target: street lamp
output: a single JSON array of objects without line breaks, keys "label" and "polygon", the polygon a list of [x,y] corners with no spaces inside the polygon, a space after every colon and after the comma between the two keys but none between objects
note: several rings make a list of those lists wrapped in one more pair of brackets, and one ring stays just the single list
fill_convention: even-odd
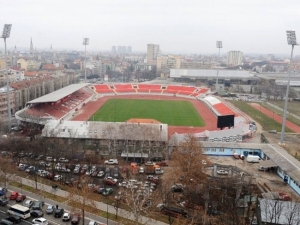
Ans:
[{"label": "street lamp", "polygon": [[291,45],[292,47],[290,61],[290,65],[288,73],[288,81],[286,91],[285,101],[284,108],[284,113],[282,123],[282,127],[280,143],[283,144],[284,140],[285,129],[287,113],[287,108],[289,92],[290,82],[291,71],[292,61],[294,46],[297,45],[296,38],[296,36],[295,31],[289,31],[291,30],[287,31],[286,30],[287,38],[288,45]]},{"label": "street lamp", "polygon": [[85,80],[84,80],[86,84],[86,46],[89,45],[89,38],[84,38],[83,41],[83,45],[85,45],[85,62],[84,60],[85,64]]},{"label": "street lamp", "polygon": [[[222,47],[222,41],[216,41],[216,47],[219,49],[218,54],[218,59],[220,56],[220,50]],[[217,73],[216,86],[216,90],[218,94],[218,71],[219,71],[217,68]]]},{"label": "street lamp", "polygon": [[7,62],[7,51],[6,42],[6,38],[9,38],[12,25],[13,24],[5,24],[4,27],[3,32],[1,38],[5,39],[4,40],[5,48],[5,54],[6,76],[7,87],[6,90],[7,98],[8,116],[8,126],[9,132],[11,129],[11,109],[10,104],[9,83],[8,71]]}]

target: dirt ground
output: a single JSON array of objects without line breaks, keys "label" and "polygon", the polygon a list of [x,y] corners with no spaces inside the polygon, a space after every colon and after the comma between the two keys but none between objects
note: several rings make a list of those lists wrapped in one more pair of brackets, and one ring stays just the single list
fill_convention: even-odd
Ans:
[{"label": "dirt ground", "polygon": [[283,192],[289,195],[294,199],[300,200],[299,199],[299,197],[296,192],[287,185],[276,173],[277,172],[265,171],[258,171],[259,163],[247,163],[246,160],[235,159],[232,157],[226,157],[211,156],[210,159],[212,163],[215,163],[223,165],[229,165],[238,167],[240,170],[248,173],[252,175],[253,178],[252,183],[256,183],[258,186],[258,183],[262,186],[266,187],[272,191],[273,192]]}]

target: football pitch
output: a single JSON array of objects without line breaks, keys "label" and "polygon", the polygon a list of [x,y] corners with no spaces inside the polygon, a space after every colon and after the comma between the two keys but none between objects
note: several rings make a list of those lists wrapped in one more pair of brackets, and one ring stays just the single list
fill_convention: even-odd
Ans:
[{"label": "football pitch", "polygon": [[117,122],[124,122],[132,118],[153,119],[160,121],[162,123],[167,124],[173,126],[194,126],[203,127],[205,123],[191,103],[187,101],[175,101],[159,100],[117,99],[109,99],[94,115],[90,117],[89,121]]}]

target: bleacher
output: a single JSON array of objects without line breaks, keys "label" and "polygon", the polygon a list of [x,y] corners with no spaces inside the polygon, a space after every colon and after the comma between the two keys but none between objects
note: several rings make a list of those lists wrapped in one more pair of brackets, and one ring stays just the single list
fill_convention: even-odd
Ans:
[{"label": "bleacher", "polygon": [[138,92],[145,93],[161,93],[162,89],[161,91],[161,85],[153,84],[138,84],[137,89]]},{"label": "bleacher", "polygon": [[54,118],[59,119],[61,118],[74,109],[89,98],[94,94],[91,90],[87,89],[81,89],[55,103],[43,103],[35,104],[33,107],[26,109],[26,114],[27,114],[34,117],[39,117],[50,116]]},{"label": "bleacher", "polygon": [[129,93],[134,92],[132,93],[136,92],[134,88],[133,88],[131,84],[115,84],[114,87],[116,92],[119,93]]},{"label": "bleacher", "polygon": [[228,106],[221,102],[213,105],[214,109],[218,111],[220,114],[221,115],[235,115],[235,114]]},{"label": "bleacher", "polygon": [[109,86],[105,84],[95,84],[94,87],[94,89],[98,94],[103,93],[114,93],[114,90],[111,90]]}]

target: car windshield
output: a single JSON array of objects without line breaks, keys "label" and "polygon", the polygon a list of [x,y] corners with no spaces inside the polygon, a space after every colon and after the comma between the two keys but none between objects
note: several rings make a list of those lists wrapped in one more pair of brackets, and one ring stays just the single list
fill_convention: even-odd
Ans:
[{"label": "car windshield", "polygon": [[46,208],[48,209],[52,209],[53,207],[54,206],[50,205]]}]

